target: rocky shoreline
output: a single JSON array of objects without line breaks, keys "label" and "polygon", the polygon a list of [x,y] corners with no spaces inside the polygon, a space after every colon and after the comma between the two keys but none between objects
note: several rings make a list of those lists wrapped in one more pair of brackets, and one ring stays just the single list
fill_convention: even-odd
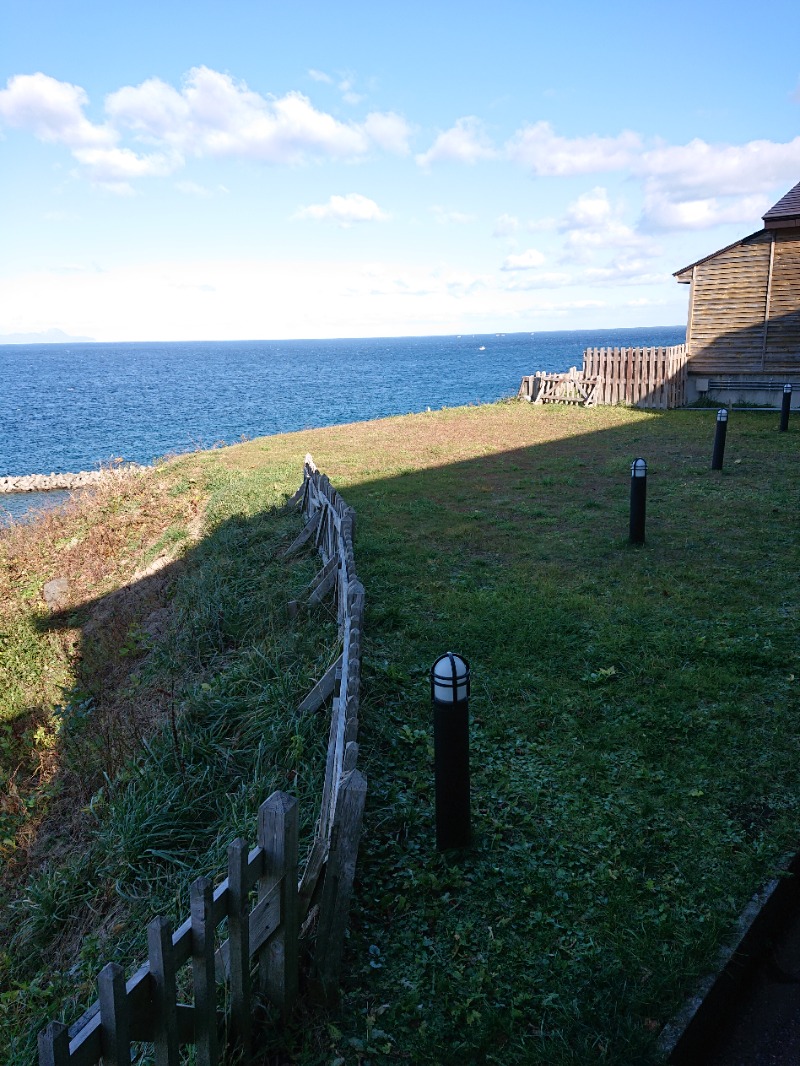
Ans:
[{"label": "rocky shoreline", "polygon": [[[86,488],[99,483],[108,476],[110,471],[100,470],[72,473],[30,474],[32,475],[0,477],[0,494],[7,493],[41,492],[55,490],[72,490]],[[137,464],[126,464],[126,470]]]}]

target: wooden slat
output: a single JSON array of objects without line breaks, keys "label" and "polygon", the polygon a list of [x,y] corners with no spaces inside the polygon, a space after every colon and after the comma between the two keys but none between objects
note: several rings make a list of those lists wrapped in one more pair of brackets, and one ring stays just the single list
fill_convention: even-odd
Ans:
[{"label": "wooden slat", "polygon": [[213,896],[211,881],[202,876],[192,883],[190,893],[192,940],[192,969],[194,996],[196,1060],[199,1066],[216,1066],[218,1059],[218,1041],[216,1015],[216,984],[214,938],[214,926],[212,920]]},{"label": "wooden slat", "polygon": [[281,923],[281,883],[279,882],[259,900],[249,917],[250,931],[249,936],[251,957],[256,956],[263,946],[278,929]]},{"label": "wooden slat", "polygon": [[38,1034],[38,1044],[39,1066],[67,1066],[70,1058],[69,1035],[68,1027],[59,1021],[51,1021],[45,1029]]},{"label": "wooden slat", "polygon": [[326,671],[322,677],[298,706],[298,713],[314,712],[319,709],[333,693],[342,665],[343,656],[341,654],[337,659]]},{"label": "wooden slat", "polygon": [[231,1015],[231,1027],[234,1040],[245,1050],[250,1049],[251,1025],[250,933],[248,895],[248,858],[247,841],[238,837],[228,847],[228,932]]},{"label": "wooden slat", "polygon": [[295,539],[283,553],[284,559],[295,553],[307,543],[315,533],[321,519],[322,511],[318,510]]},{"label": "wooden slat", "polygon": [[131,1062],[129,1026],[124,970],[117,963],[108,963],[101,971],[98,977],[98,1000],[100,1008],[102,1054],[105,1066],[130,1066]]},{"label": "wooden slat", "polygon": [[177,1014],[176,972],[170,920],[157,916],[148,926],[148,952],[150,973],[152,977],[154,1006],[153,1014],[155,1066],[179,1066],[179,1044]]},{"label": "wooden slat", "polygon": [[315,961],[317,977],[326,996],[335,995],[337,980],[350,904],[366,793],[367,783],[360,771],[355,770],[344,779],[340,788],[321,902]]},{"label": "wooden slat", "polygon": [[303,921],[307,914],[322,871],[327,860],[329,846],[327,838],[318,837],[314,842],[308,857],[299,886],[298,895],[298,912],[299,920]]},{"label": "wooden slat", "polygon": [[276,792],[260,807],[258,824],[259,842],[265,853],[265,872],[259,883],[259,898],[264,898],[276,885],[280,885],[280,901],[281,924],[279,930],[269,941],[259,960],[259,974],[262,992],[286,1015],[296,1000],[298,985],[298,939],[299,927],[297,893],[298,837],[298,820],[297,801],[286,793]]}]

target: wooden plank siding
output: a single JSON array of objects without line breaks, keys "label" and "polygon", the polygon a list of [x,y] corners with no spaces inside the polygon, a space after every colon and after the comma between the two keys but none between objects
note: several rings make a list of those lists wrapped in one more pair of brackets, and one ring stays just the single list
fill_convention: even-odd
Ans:
[{"label": "wooden plank siding", "polygon": [[776,236],[764,367],[766,371],[800,370],[800,234],[777,232]]},{"label": "wooden plank siding", "polygon": [[[692,265],[688,339],[688,368],[691,373],[720,375],[739,374],[770,374],[800,371],[800,233],[795,230],[782,231],[764,229]],[[677,275],[680,280],[689,281],[689,267]]]},{"label": "wooden plank siding", "polygon": [[764,345],[765,297],[769,274],[771,233],[761,232],[695,266],[691,297],[691,316],[692,326],[688,368],[693,372],[732,373],[761,370]]}]

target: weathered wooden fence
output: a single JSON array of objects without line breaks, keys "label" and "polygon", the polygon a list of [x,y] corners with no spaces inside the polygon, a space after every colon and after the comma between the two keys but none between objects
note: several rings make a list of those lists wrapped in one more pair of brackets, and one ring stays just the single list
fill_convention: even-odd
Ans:
[{"label": "weathered wooden fence", "polygon": [[539,372],[523,378],[520,386],[519,395],[528,400],[540,404],[550,402],[570,403],[589,407],[596,402],[596,391],[598,382],[596,378],[587,379],[573,367],[566,373],[559,374]]},{"label": "weathered wooden fence", "polygon": [[[334,695],[327,760],[320,815],[306,865],[298,882],[298,816],[296,799],[278,791],[259,809],[257,845],[251,850],[242,838],[229,844],[227,877],[215,890],[208,878],[200,877],[191,885],[190,916],[174,933],[168,920],[158,916],[148,925],[148,960],[126,982],[123,967],[110,962],[98,976],[98,999],[73,1027],[52,1021],[39,1036],[39,1066],[94,1066],[101,1058],[105,1066],[127,1066],[132,1062],[131,1041],[153,1044],[156,1066],[178,1066],[182,1045],[195,1044],[197,1066],[215,1066],[221,1057],[221,1035],[227,1022],[227,1039],[246,1048],[250,1045],[254,992],[258,992],[286,1014],[297,996],[301,943],[313,940],[312,973],[324,992],[331,992],[337,978],[352,889],[367,782],[356,766],[364,589],[356,575],[353,548],[354,514],[315,466],[310,456],[305,456],[303,484],[288,504],[301,506],[306,519],[305,528],[285,552],[288,557],[313,539],[324,564],[301,598],[290,605],[292,613],[336,591],[341,654],[300,705],[300,709],[312,714]],[[179,1003],[179,972],[190,963],[192,1003]],[[227,983],[228,1010],[223,1010],[222,986]]]},{"label": "weathered wooden fence", "polygon": [[536,374],[523,377],[518,394],[533,403],[557,402],[578,403],[587,406],[593,404],[626,404],[646,408],[666,409],[683,405],[686,401],[686,345],[668,347],[622,348],[591,348],[584,351],[582,370],[580,374],[574,366],[567,374]]}]

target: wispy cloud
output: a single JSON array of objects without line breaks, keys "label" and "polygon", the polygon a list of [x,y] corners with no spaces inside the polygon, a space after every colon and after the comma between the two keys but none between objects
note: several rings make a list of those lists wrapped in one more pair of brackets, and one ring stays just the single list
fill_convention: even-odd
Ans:
[{"label": "wispy cloud", "polygon": [[[401,155],[409,154],[410,125],[396,112],[371,112],[363,123],[342,121],[314,106],[306,95],[295,91],[276,97],[266,97],[225,73],[202,66],[190,69],[179,89],[154,76],[135,86],[124,86],[105,97],[105,122],[93,124],[84,113],[90,102],[84,89],[41,73],[13,76],[0,93],[0,124],[30,131],[38,140],[65,145],[92,181],[114,191],[131,192],[130,181],[144,177],[165,176],[183,167],[187,158],[225,158],[248,159],[276,165],[293,165],[317,159],[350,160],[362,158],[374,149]],[[149,149],[144,152],[121,144],[124,136]],[[317,81],[328,78],[317,70]]]},{"label": "wispy cloud", "polygon": [[439,134],[433,144],[427,151],[416,156],[417,163],[424,168],[434,163],[451,162],[473,164],[481,160],[494,158],[497,154],[481,120],[474,116],[467,116],[458,119],[453,127]]},{"label": "wispy cloud", "polygon": [[326,203],[309,205],[299,209],[292,217],[296,219],[309,219],[319,221],[330,221],[346,228],[358,223],[386,221],[390,216],[373,200],[358,193],[343,195],[332,195]]},{"label": "wispy cloud", "polygon": [[439,205],[432,205],[431,211],[437,222],[444,225],[449,224],[461,225],[471,223],[476,220],[476,215],[452,209],[447,209]]},{"label": "wispy cloud", "polygon": [[642,142],[638,134],[626,130],[613,137],[593,135],[571,138],[557,135],[548,121],[540,121],[522,128],[506,143],[505,152],[508,158],[531,170],[533,174],[541,176],[565,176],[621,170],[631,165],[641,151]]},{"label": "wispy cloud", "polygon": [[531,248],[521,253],[509,255],[502,264],[501,270],[505,271],[528,270],[541,266],[546,260],[545,256],[541,251]]}]

